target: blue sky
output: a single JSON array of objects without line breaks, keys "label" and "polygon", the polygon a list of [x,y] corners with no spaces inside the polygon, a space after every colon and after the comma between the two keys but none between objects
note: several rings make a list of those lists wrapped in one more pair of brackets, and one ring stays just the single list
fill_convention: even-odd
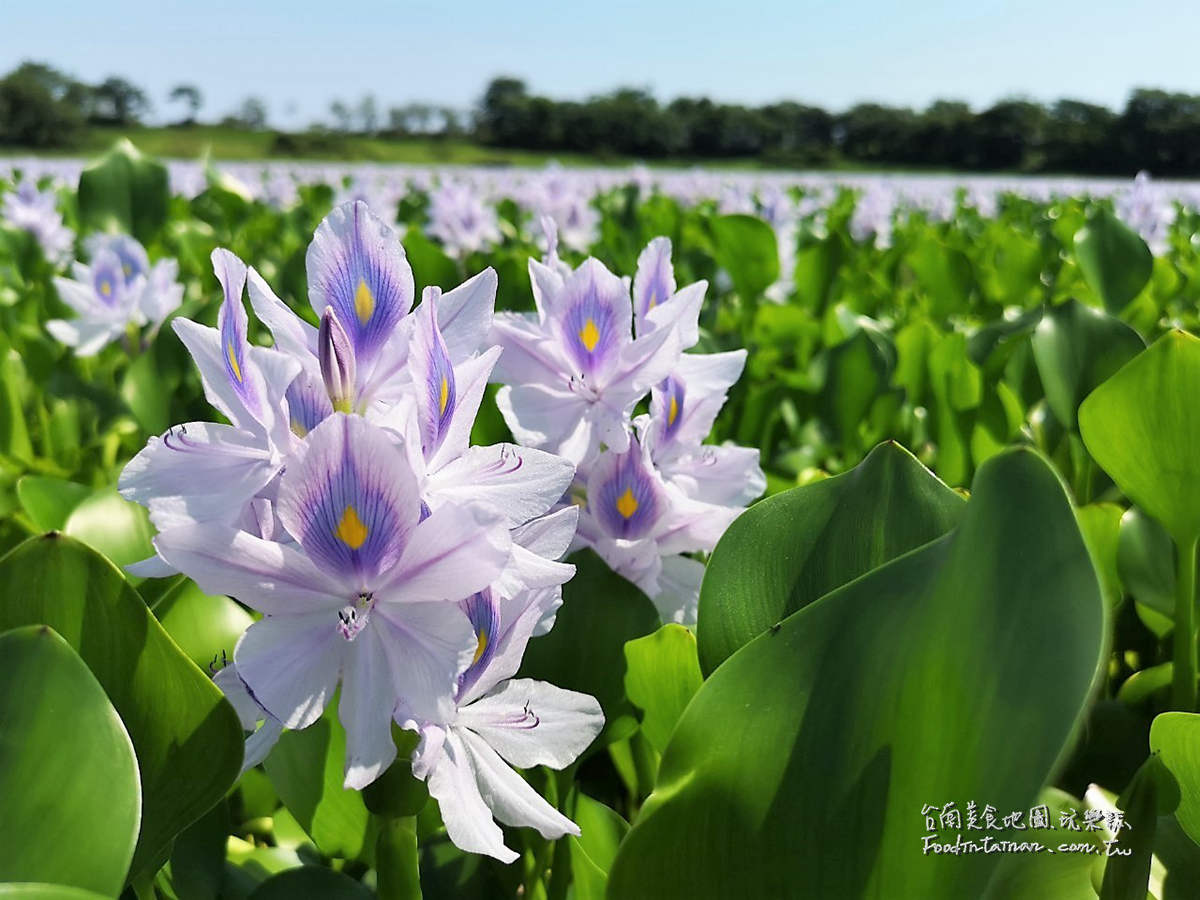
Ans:
[{"label": "blue sky", "polygon": [[954,3],[888,3],[881,0],[783,0],[631,2],[420,2],[276,0],[199,0],[183,5],[152,0],[12,0],[0,32],[0,71],[27,57],[50,62],[88,81],[119,73],[148,89],[161,118],[175,114],[164,98],[172,85],[185,81],[200,85],[207,101],[200,117],[220,117],[251,92],[266,99],[273,123],[294,127],[327,116],[331,100],[374,94],[381,108],[418,99],[468,109],[494,74],[523,76],[532,90],[554,97],[582,97],[621,85],[647,87],[662,100],[685,94],[754,103],[793,98],[839,110],[864,99],[922,107],[936,97],[965,100],[978,107],[1014,93],[1047,100],[1065,96],[1119,106],[1134,85],[1200,92],[1200,4],[1193,0],[1147,0],[1137,5],[1106,0],[967,0]]}]

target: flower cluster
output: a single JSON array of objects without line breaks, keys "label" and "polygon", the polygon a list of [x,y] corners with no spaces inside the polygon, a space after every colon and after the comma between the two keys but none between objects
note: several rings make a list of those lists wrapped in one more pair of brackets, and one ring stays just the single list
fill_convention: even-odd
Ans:
[{"label": "flower cluster", "polygon": [[27,176],[17,185],[16,189],[5,196],[0,208],[0,218],[11,227],[28,232],[38,243],[46,260],[57,268],[70,260],[75,237],[73,231],[64,225],[62,216],[57,209],[57,197],[53,190],[40,191],[35,181]]},{"label": "flower cluster", "polygon": [[[550,243],[545,262],[529,261],[537,312],[497,314],[491,339],[505,349],[494,374],[503,385],[496,400],[512,432],[521,444],[561,454],[577,464],[570,500],[581,509],[576,545],[593,548],[613,569],[639,586],[656,603],[664,620],[693,624],[704,565],[687,554],[710,551],[731,521],[766,487],[756,449],[704,444],[729,389],[739,377],[745,362],[745,350],[708,354],[684,353],[699,341],[698,318],[707,287],[703,281],[677,289],[668,238],[655,238],[641,253],[632,287],[592,257],[573,270],[558,258],[552,222],[545,222]],[[649,394],[649,412],[633,415]]]},{"label": "flower cluster", "polygon": [[[339,689],[337,712],[346,732],[345,785],[361,789],[396,761],[392,722],[421,736],[409,764],[439,804],[449,836],[460,848],[513,861],[497,822],[534,827],[547,838],[579,833],[577,827],[544,800],[510,766],[567,766],[585,750],[603,727],[603,714],[594,698],[516,676],[528,640],[548,629],[574,566],[560,562],[575,534],[579,510],[559,503],[576,475],[573,462],[546,451],[512,445],[469,446],[470,430],[501,348],[488,345],[496,288],[495,272],[487,270],[446,294],[429,287],[415,311],[413,275],[397,236],[359,200],[338,207],[320,224],[307,253],[308,292],[317,327],[295,314],[254,270],[226,250],[215,250],[212,263],[224,293],[215,328],[178,318],[173,326],[199,367],[206,397],[229,423],[189,422],[155,438],[128,464],[119,482],[123,496],[147,506],[156,528],[156,557],[134,568],[147,576],[182,571],[207,592],[231,595],[263,615],[244,633],[217,680],[250,730],[245,764],[261,762],[283,729],[304,729],[318,720]],[[275,339],[272,349],[248,343],[247,288],[252,309]]]},{"label": "flower cluster", "polygon": [[178,283],[178,262],[172,259],[165,259],[151,265],[144,247],[135,239],[127,235],[96,234],[89,238],[85,245],[91,261],[89,266],[77,261],[72,268],[73,279],[55,277],[54,282],[60,298],[78,315],[75,319],[47,321],[47,330],[60,342],[74,348],[77,356],[92,356],[112,341],[128,333],[130,327],[151,326],[151,338],[170,313],[178,308],[183,298],[183,286]]}]

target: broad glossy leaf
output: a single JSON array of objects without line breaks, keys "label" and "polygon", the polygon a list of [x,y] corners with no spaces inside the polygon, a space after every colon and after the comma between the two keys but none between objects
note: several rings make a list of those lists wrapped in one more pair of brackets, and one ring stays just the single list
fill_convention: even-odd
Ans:
[{"label": "broad glossy leaf", "polygon": [[115,896],[123,886],[137,838],[141,810],[137,763],[128,733],[100,684],[68,643],[49,627],[32,625],[0,633],[0,656],[4,669],[0,691],[0,882],[55,882]]},{"label": "broad glossy leaf", "polygon": [[1042,458],[1020,448],[994,457],[980,468],[963,520],[954,531],[826,595],[743,647],[707,680],[685,711],[663,756],[656,787],[623,845],[610,873],[610,898],[791,897],[956,900],[981,894],[998,857],[970,854],[931,861],[921,853],[924,804],[986,800],[1000,809],[1028,808],[1079,726],[1081,713],[1103,662],[1105,611],[1097,580],[1062,484]]},{"label": "broad glossy leaf", "polygon": [[125,500],[112,487],[95,492],[72,510],[63,528],[66,534],[90,546],[121,567],[146,559],[155,554],[151,539],[154,533],[145,508]]},{"label": "broad glossy leaf", "polygon": [[0,900],[105,900],[106,895],[83,889],[66,885],[28,882],[0,884]]},{"label": "broad glossy leaf", "polygon": [[603,900],[609,871],[621,841],[630,828],[621,815],[599,802],[581,793],[577,795],[573,819],[580,828],[580,837],[570,836],[570,858],[574,893],[577,900]]},{"label": "broad glossy leaf", "polygon": [[739,295],[747,302],[755,301],[779,276],[779,259],[775,233],[767,223],[755,216],[737,214],[720,216],[712,220],[716,262],[728,272]]},{"label": "broad glossy leaf", "polygon": [[1174,622],[1176,579],[1176,551],[1169,535],[1161,524],[1133,506],[1122,515],[1118,536],[1117,557],[1118,574],[1123,585],[1138,605],[1139,616],[1160,637],[1170,632]]},{"label": "broad glossy leaf", "polygon": [[644,713],[640,727],[652,745],[661,753],[681,713],[702,682],[694,633],[681,625],[669,623],[653,634],[625,643],[626,667],[625,684],[627,697]]},{"label": "broad glossy leaf", "polygon": [[946,533],[960,520],[966,504],[898,443],[881,443],[852,471],[790,490],[759,502],[733,522],[710,557],[700,595],[697,636],[702,671],[710,673],[729,655],[763,631],[830,591],[903,554]]},{"label": "broad glossy leaf", "polygon": [[144,155],[127,139],[120,139],[105,156],[85,167],[80,176],[77,196],[81,221],[86,228],[131,233],[145,244],[150,242],[166,220],[169,198],[167,170],[163,164]]},{"label": "broad glossy leaf", "polygon": [[1166,712],[1157,716],[1151,726],[1150,739],[1150,751],[1158,754],[1179,785],[1180,791],[1180,801],[1175,813],[1180,826],[1196,843],[1200,845],[1200,714],[1181,712]]},{"label": "broad glossy leaf", "polygon": [[53,534],[30,539],[0,560],[0,630],[41,622],[54,628],[81,656],[105,690],[127,728],[137,754],[141,778],[143,805],[141,830],[131,871],[135,874],[162,855],[171,839],[219,800],[236,779],[242,760],[243,733],[235,713],[206,675],[182,654],[113,564],[73,539]]},{"label": "broad glossy leaf", "polygon": [[1079,408],[1079,427],[1089,453],[1133,502],[1165,525],[1177,542],[1186,543],[1200,536],[1200,404],[1200,340],[1189,334],[1174,330],[1158,340],[1090,394]]},{"label": "broad glossy leaf", "polygon": [[598,700],[605,714],[606,731],[611,737],[613,727],[621,717],[634,715],[625,694],[624,678],[626,671],[625,642],[654,632],[661,623],[658,613],[650,600],[634,585],[614,572],[591,550],[572,555],[570,561],[577,566],[576,575],[563,586],[563,603],[557,612],[554,628],[546,635],[532,639],[526,651],[520,676],[547,681],[560,687],[589,694]]},{"label": "broad glossy leaf", "polygon": [[22,507],[36,528],[42,531],[62,530],[73,509],[94,492],[91,487],[62,479],[44,476],[26,475],[17,482],[17,494]]},{"label": "broad glossy leaf", "polygon": [[233,828],[228,803],[222,800],[203,816],[178,835],[173,845],[170,860],[170,879],[172,888],[180,900],[216,900],[221,894],[227,839]]},{"label": "broad glossy leaf", "polygon": [[931,311],[939,320],[966,308],[973,281],[971,263],[962,252],[944,244],[928,233],[907,256],[907,261],[922,288],[932,300]]},{"label": "broad glossy leaf", "polygon": [[1100,310],[1086,306],[1073,299],[1046,310],[1033,334],[1032,347],[1047,402],[1058,421],[1073,430],[1076,426],[1076,409],[1087,395],[1146,347],[1138,333],[1120,320]]},{"label": "broad glossy leaf", "polygon": [[239,638],[253,622],[251,615],[229,597],[207,595],[190,580],[185,580],[167,592],[154,606],[154,612],[163,627],[181,649],[198,667],[219,669],[223,664],[221,660],[232,659],[234,648]]},{"label": "broad glossy leaf", "polygon": [[285,731],[265,762],[264,767],[281,800],[319,849],[327,855],[355,859],[362,853],[368,839],[369,814],[358,791],[344,790],[345,732],[338,718],[335,705],[331,704],[316,724],[299,731]]},{"label": "broad glossy leaf", "polygon": [[148,434],[161,434],[171,425],[170,413],[171,387],[158,371],[153,351],[142,353],[131,363],[121,383],[120,396],[129,408],[138,424]]},{"label": "broad glossy leaf", "polygon": [[1080,529],[1093,560],[1106,601],[1110,608],[1115,608],[1121,601],[1123,594],[1117,567],[1117,558],[1120,524],[1123,510],[1113,503],[1095,503],[1076,509],[1076,516]]},{"label": "broad glossy leaf", "polygon": [[1099,894],[1100,900],[1144,900],[1149,885],[1157,822],[1160,813],[1169,813],[1179,801],[1178,790],[1161,758],[1151,755],[1139,769],[1117,803],[1118,809],[1122,810],[1129,827],[1118,835],[1118,846],[1124,851],[1132,851],[1127,855],[1115,855],[1107,859],[1102,886]]},{"label": "broad glossy leaf", "polygon": [[1153,270],[1153,256],[1141,237],[1118,219],[1109,209],[1101,207],[1089,217],[1085,226],[1076,233],[1074,243],[1076,260],[1089,285],[1110,312],[1119,313],[1143,288],[1149,280]]}]

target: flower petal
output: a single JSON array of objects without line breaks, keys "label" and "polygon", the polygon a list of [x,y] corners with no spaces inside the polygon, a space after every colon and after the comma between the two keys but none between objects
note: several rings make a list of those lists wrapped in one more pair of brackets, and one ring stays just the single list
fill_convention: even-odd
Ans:
[{"label": "flower petal", "polygon": [[279,519],[319,567],[343,577],[356,579],[362,588],[393,567],[400,557],[421,511],[417,481],[402,452],[382,430],[358,416],[335,413],[310,432],[303,458],[288,467],[283,476],[277,512]]},{"label": "flower petal", "polygon": [[391,735],[391,723],[396,701],[388,659],[384,650],[379,629],[372,625],[364,629],[347,652],[339,704],[339,717],[346,731],[345,789],[360,790],[377,779],[396,757],[398,751]]},{"label": "flower petal", "polygon": [[269,616],[250,626],[235,647],[234,657],[238,672],[256,701],[288,729],[306,728],[319,718],[336,687],[344,655],[352,645],[341,637],[336,630],[336,616],[328,612]]},{"label": "flower petal", "polygon": [[445,505],[435,510],[414,529],[398,565],[386,575],[386,582],[376,590],[382,600],[395,603],[431,601],[459,601],[489,586],[500,574],[509,559],[511,540],[503,515],[489,506],[473,503],[461,505]]},{"label": "flower petal", "polygon": [[337,591],[338,585],[329,581],[297,547],[264,540],[227,526],[213,525],[185,525],[163,531],[154,538],[154,545],[160,556],[177,569],[191,577],[207,594],[228,595],[268,615],[323,611],[334,623],[336,610],[346,602]]},{"label": "flower petal", "polygon": [[480,792],[472,762],[459,736],[451,732],[446,737],[441,754],[431,770],[427,780],[429,792],[437,801],[449,838],[460,850],[487,855],[510,864],[520,857],[505,846],[503,832],[495,822]]},{"label": "flower petal", "polygon": [[454,696],[459,676],[469,665],[475,651],[476,641],[470,622],[457,603],[430,602],[390,603],[377,603],[372,618],[372,626],[380,629],[383,646],[389,660],[397,715],[402,720],[411,718],[419,721],[445,723],[454,716]]},{"label": "flower petal", "polygon": [[339,320],[346,329],[362,364],[371,361],[413,304],[414,290],[412,273],[397,235],[383,220],[373,214],[361,200],[337,206],[320,224],[309,247],[306,258],[310,304],[319,317],[326,306],[333,306]]},{"label": "flower petal", "polygon": [[492,323],[498,280],[495,270],[490,266],[452,290],[442,295],[437,308],[437,320],[451,362],[457,365],[483,349]]},{"label": "flower petal", "polygon": [[529,679],[513,679],[471,704],[460,709],[457,723],[478,734],[510,764],[522,768],[545,765],[555,769],[565,768],[581,755],[603,729],[604,715],[595,697]]},{"label": "flower petal", "polygon": [[568,834],[579,836],[579,828],[538,794],[526,781],[505,763],[486,741],[465,728],[456,729],[471,756],[480,791],[485,802],[499,820],[509,825],[532,827],[548,840]]},{"label": "flower petal", "polygon": [[671,298],[675,293],[676,286],[671,256],[672,249],[670,240],[665,237],[657,237],[650,241],[638,257],[636,272],[633,283],[633,299],[635,312],[638,319],[638,335],[643,333],[643,320],[651,311]]},{"label": "flower petal", "polygon": [[574,478],[575,466],[569,460],[546,452],[510,444],[499,444],[485,447],[470,447],[459,458],[445,466],[428,479],[426,490],[440,500],[463,503],[475,500],[488,503],[503,511],[510,526],[517,526],[545,513],[562,498]]}]

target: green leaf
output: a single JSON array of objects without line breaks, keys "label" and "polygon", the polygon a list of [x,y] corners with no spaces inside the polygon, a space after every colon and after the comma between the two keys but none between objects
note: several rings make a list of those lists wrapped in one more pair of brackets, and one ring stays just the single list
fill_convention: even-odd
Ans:
[{"label": "green leaf", "polygon": [[1085,226],[1075,234],[1074,243],[1076,260],[1088,284],[1111,313],[1119,313],[1145,286],[1151,277],[1153,266],[1153,255],[1141,237],[1121,222],[1108,208],[1100,207],[1089,217]]},{"label": "green leaf", "polygon": [[1133,502],[1164,524],[1178,543],[1186,546],[1200,535],[1200,405],[1200,339],[1175,330],[1163,336],[1095,390],[1084,401],[1079,410],[1080,431],[1089,453]]},{"label": "green leaf", "polygon": [[49,535],[28,540],[0,561],[0,630],[41,622],[54,628],[83,658],[123,720],[137,753],[143,797],[142,826],[131,870],[135,875],[162,856],[172,838],[216,803],[235,781],[242,761],[243,732],[234,712],[211,681],[179,651],[134,591],[110,562],[71,538]]},{"label": "green leaf", "polygon": [[755,301],[779,276],[779,261],[775,232],[766,222],[754,216],[737,214],[720,216],[711,221],[715,245],[714,253],[717,264],[727,271],[739,295],[747,302]]},{"label": "green leaf", "polygon": [[627,697],[644,713],[641,725],[644,734],[658,752],[662,752],[681,713],[702,682],[695,637],[690,630],[672,622],[652,634],[626,643],[624,649],[627,665],[625,684]]},{"label": "green leaf", "polygon": [[31,460],[33,452],[22,402],[21,384],[24,380],[20,357],[15,350],[8,349],[7,342],[0,343],[0,453],[21,460]]},{"label": "green leaf", "polygon": [[1114,503],[1095,503],[1076,509],[1076,518],[1097,572],[1107,605],[1112,609],[1119,605],[1123,595],[1117,568],[1117,553],[1122,509]]},{"label": "green leaf", "polygon": [[330,704],[321,718],[310,727],[297,731],[285,731],[265,762],[264,767],[281,800],[323,854],[349,859],[357,859],[366,847],[369,815],[359,792],[343,789],[346,738],[334,704]]},{"label": "green leaf", "polygon": [[167,592],[154,607],[154,613],[166,631],[186,655],[201,669],[209,668],[215,660],[232,659],[234,648],[239,638],[253,622],[253,617],[229,597],[206,595],[193,581],[185,580]]},{"label": "green leaf", "polygon": [[0,900],[105,900],[106,895],[83,889],[66,885],[26,882],[18,883],[0,884]]},{"label": "green leaf", "polygon": [[376,780],[362,790],[363,802],[369,811],[385,818],[399,818],[415,816],[425,807],[429,797],[426,783],[412,774],[411,756],[421,738],[413,731],[402,729],[393,722],[392,735],[397,747],[397,758]]},{"label": "green leaf", "polygon": [[1161,524],[1133,506],[1122,515],[1118,537],[1117,564],[1120,581],[1139,606],[1139,614],[1160,638],[1172,629],[1175,614],[1176,568],[1175,548],[1168,533]]},{"label": "green leaf", "polygon": [[1180,802],[1174,813],[1180,825],[1192,840],[1200,845],[1200,714],[1181,712],[1166,712],[1157,716],[1152,723],[1150,734],[1150,750],[1159,756],[1178,784],[1180,791]]},{"label": "green leaf", "polygon": [[26,475],[17,482],[17,495],[22,507],[36,528],[42,532],[63,529],[71,512],[85,499],[93,493],[93,489],[85,485],[53,477]]},{"label": "green leaf", "polygon": [[1129,828],[1117,834],[1118,846],[1122,851],[1132,851],[1128,854],[1115,854],[1107,859],[1102,886],[1099,894],[1100,900],[1145,900],[1149,883],[1157,821],[1160,812],[1169,813],[1179,798],[1171,775],[1158,756],[1150,756],[1139,769],[1116,806],[1123,811]]},{"label": "green leaf", "polygon": [[824,378],[821,390],[817,396],[817,407],[822,419],[829,425],[834,442],[852,444],[859,427],[878,397],[885,392],[891,375],[890,362],[866,329],[860,329],[851,337],[827,350],[821,362],[824,368]]},{"label": "green leaf", "polygon": [[426,286],[436,286],[448,291],[462,281],[457,264],[446,254],[439,245],[428,238],[420,228],[411,227],[405,235],[403,244],[407,259],[413,270],[415,283],[419,291]]},{"label": "green leaf", "polygon": [[971,263],[963,253],[940,242],[931,233],[927,233],[905,257],[921,287],[933,302],[931,312],[937,319],[943,319],[966,308],[973,282]]},{"label": "green leaf", "polygon": [[4,662],[4,676],[0,681],[0,796],[4,810],[0,818],[0,882],[51,881],[114,896],[121,891],[137,839],[140,811],[138,767],[129,735],[100,684],[69,645],[49,627],[33,625],[0,633],[0,657]]},{"label": "green leaf", "polygon": [[1146,348],[1138,333],[1117,318],[1072,300],[1046,310],[1034,332],[1032,342],[1034,357],[1045,393],[1045,399],[1058,421],[1072,430],[1076,427],[1076,410],[1086,396],[1130,360]]},{"label": "green leaf", "polygon": [[707,674],[748,641],[821,596],[891,560],[948,532],[961,518],[966,504],[898,443],[881,443],[852,471],[781,493],[756,504],[732,523],[713,552],[702,585],[699,604],[697,639],[702,670]]},{"label": "green leaf", "polygon": [[145,156],[127,139],[118,140],[105,156],[85,167],[81,174],[78,189],[78,204],[81,222],[85,230],[116,231],[130,233],[143,243],[150,243],[166,220],[169,201],[167,168],[158,161]]},{"label": "green leaf", "polygon": [[1081,713],[1104,660],[1105,610],[1096,576],[1062,484],[1041,456],[1018,448],[992,458],[980,468],[962,523],[948,535],[868,573],[803,609],[741,649],[710,676],[685,711],[662,758],[656,787],[622,846],[610,874],[609,895],[630,900],[721,897],[860,898],[920,897],[925,900],[979,896],[999,857],[976,853],[930,861],[922,852],[923,805],[985,799],[1001,811],[1028,808],[1081,723]]},{"label": "green leaf", "polygon": [[569,836],[572,880],[576,900],[604,900],[608,872],[617,853],[621,841],[630,827],[618,813],[584,794],[578,793],[573,818],[580,829],[580,836]]},{"label": "green leaf", "polygon": [[222,800],[175,839],[170,858],[170,879],[172,888],[180,900],[216,900],[220,897],[225,860],[227,839],[233,828],[227,801]]},{"label": "green leaf", "polygon": [[578,568],[575,576],[563,586],[563,602],[557,613],[554,628],[547,634],[530,641],[519,676],[547,681],[560,687],[589,694],[597,699],[605,714],[607,734],[624,717],[633,716],[633,710],[626,698],[624,683],[626,664],[624,649],[626,642],[655,631],[661,625],[658,612],[648,598],[634,585],[615,573],[593,551],[582,551],[569,559]]},{"label": "green leaf", "polygon": [[153,352],[146,351],[137,356],[129,366],[121,382],[120,395],[143,430],[151,434],[161,434],[171,425],[170,410],[171,392],[170,387],[158,370]]},{"label": "green leaf", "polygon": [[252,900],[320,900],[370,900],[373,895],[365,886],[341,873],[325,867],[308,865],[281,872],[262,882],[250,896]]},{"label": "green leaf", "polygon": [[154,530],[149,521],[146,509],[121,497],[114,488],[106,488],[94,493],[72,510],[63,528],[65,534],[88,545],[121,567],[146,559],[155,553],[151,540]]}]

